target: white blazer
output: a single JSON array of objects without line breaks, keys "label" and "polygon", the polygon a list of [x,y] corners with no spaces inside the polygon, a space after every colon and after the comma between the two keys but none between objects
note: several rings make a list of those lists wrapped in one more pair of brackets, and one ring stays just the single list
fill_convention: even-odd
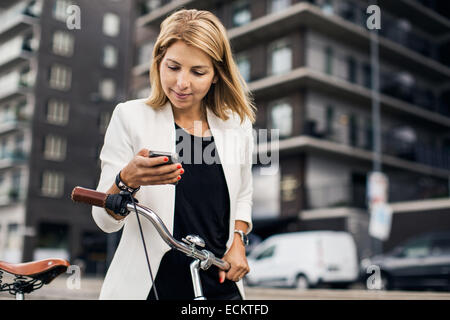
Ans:
[{"label": "white blazer", "polygon": [[[97,191],[106,192],[113,184],[117,174],[143,147],[150,150],[176,152],[176,138],[173,113],[170,102],[157,110],[145,104],[145,98],[118,104],[113,113],[105,137],[104,144],[100,156],[102,169]],[[235,220],[243,220],[249,224],[248,233],[252,227],[251,215],[252,201],[252,157],[253,145],[252,124],[248,119],[241,125],[237,114],[229,112],[230,117],[226,122],[215,115],[211,110],[207,109],[207,117],[210,129],[213,136],[223,169],[230,197],[230,211],[229,238],[226,246],[228,251],[233,240]],[[92,214],[96,223],[104,232],[111,233],[124,228],[121,239],[105,278],[100,295],[100,299],[146,299],[152,285],[135,214],[131,213],[123,220],[117,221],[101,208],[93,207]],[[155,185],[153,186],[144,186],[135,194],[140,204],[148,207],[158,214],[170,232],[173,233],[173,226],[176,185]],[[155,277],[162,257],[170,248],[161,238],[151,223],[145,219],[140,219],[144,234],[153,275]],[[238,281],[237,285],[242,297],[245,298],[242,281]]]}]

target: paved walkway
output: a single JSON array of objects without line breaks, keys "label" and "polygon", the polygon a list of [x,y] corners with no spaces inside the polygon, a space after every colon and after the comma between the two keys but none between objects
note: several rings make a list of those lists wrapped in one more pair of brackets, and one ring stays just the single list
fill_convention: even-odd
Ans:
[{"label": "paved walkway", "polygon": [[[375,291],[360,289],[342,290],[320,289],[313,289],[301,291],[293,289],[253,288],[246,288],[246,295],[248,300],[450,300],[450,292],[429,292],[425,291],[421,292],[401,291]],[[80,289],[68,289],[68,277],[61,276],[48,285],[31,294],[25,296],[27,300],[96,300],[98,297],[103,279],[83,277],[80,283]],[[1,292],[0,299],[12,299],[13,297],[7,293]]]}]

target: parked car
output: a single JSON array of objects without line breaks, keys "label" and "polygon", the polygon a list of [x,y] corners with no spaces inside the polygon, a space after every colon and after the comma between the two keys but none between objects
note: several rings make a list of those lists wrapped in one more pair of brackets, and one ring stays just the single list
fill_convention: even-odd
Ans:
[{"label": "parked car", "polygon": [[[411,238],[403,244],[396,247],[388,253],[375,256],[369,259],[363,259],[361,262],[361,273],[363,281],[367,288],[384,289],[421,289],[425,288],[450,290],[450,231],[446,232],[430,233]],[[379,287],[374,287],[375,279],[379,275],[380,283]],[[371,267],[369,274],[366,270]]]},{"label": "parked car", "polygon": [[293,287],[304,289],[322,284],[329,284],[341,287],[345,287],[358,280],[358,261],[355,243],[351,235],[345,232],[325,231],[308,231],[280,234],[271,236],[254,248],[248,258],[250,270],[245,279],[247,286],[255,285],[279,287]]}]

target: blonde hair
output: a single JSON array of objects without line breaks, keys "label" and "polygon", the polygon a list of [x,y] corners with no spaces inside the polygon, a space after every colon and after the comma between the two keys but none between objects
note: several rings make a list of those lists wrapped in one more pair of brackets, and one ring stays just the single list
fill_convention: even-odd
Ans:
[{"label": "blonde hair", "polygon": [[212,84],[210,89],[203,99],[203,106],[210,108],[215,115],[224,120],[228,120],[227,109],[236,112],[239,116],[242,124],[246,116],[253,124],[255,120],[255,109],[253,99],[245,81],[240,74],[233,58],[230,44],[226,34],[226,30],[218,18],[212,12],[192,9],[188,10],[184,9],[175,12],[166,18],[161,24],[161,30],[153,49],[152,63],[150,69],[151,94],[146,103],[153,108],[159,108],[167,103],[168,99],[163,90],[160,79],[160,64],[168,48],[175,42],[180,40],[203,51],[211,58],[218,81]]}]

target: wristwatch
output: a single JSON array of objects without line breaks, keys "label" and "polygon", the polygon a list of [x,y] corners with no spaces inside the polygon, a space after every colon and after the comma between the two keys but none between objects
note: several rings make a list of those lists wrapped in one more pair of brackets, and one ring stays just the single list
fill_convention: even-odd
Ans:
[{"label": "wristwatch", "polygon": [[237,230],[234,230],[234,233],[238,233],[239,234],[244,245],[245,246],[247,246],[249,242],[248,237],[242,230],[235,229]]},{"label": "wristwatch", "polygon": [[133,188],[126,185],[122,180],[120,176],[121,171],[117,174],[116,178],[115,183],[118,188],[123,191],[129,192],[129,193],[133,194],[139,190],[140,188],[140,186],[136,188]]}]

